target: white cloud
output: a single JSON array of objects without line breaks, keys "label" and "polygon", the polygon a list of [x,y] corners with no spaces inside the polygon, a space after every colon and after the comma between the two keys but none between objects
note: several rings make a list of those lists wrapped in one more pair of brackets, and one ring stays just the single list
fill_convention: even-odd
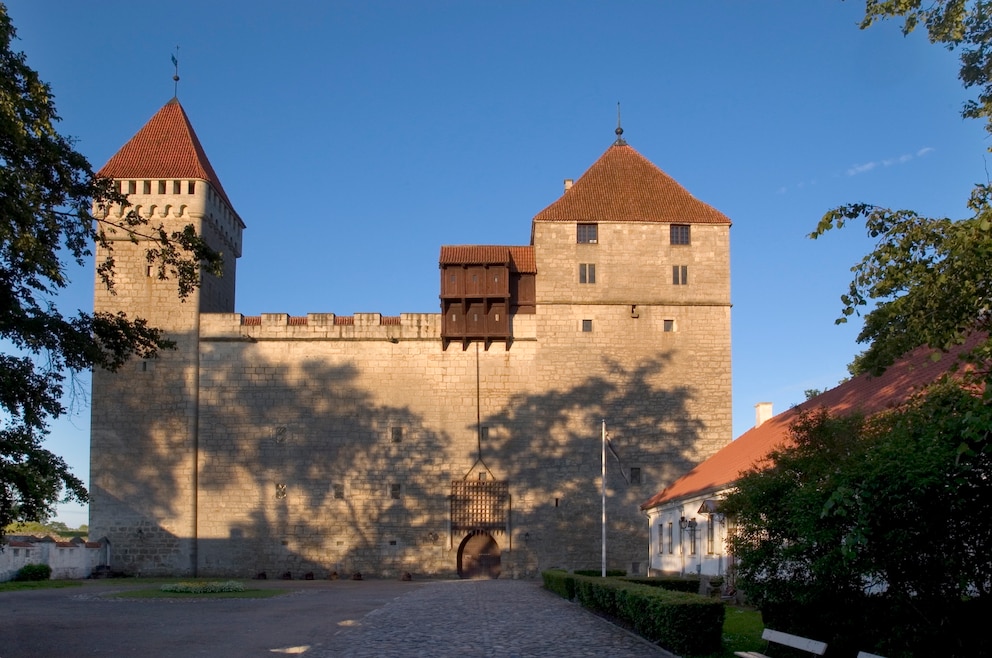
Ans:
[{"label": "white cloud", "polygon": [[885,167],[907,163],[914,159],[914,157],[922,157],[935,150],[930,147],[924,147],[915,152],[915,154],[904,154],[894,158],[888,158],[876,161],[853,165],[846,170],[846,175],[853,176],[866,173],[880,166]]}]

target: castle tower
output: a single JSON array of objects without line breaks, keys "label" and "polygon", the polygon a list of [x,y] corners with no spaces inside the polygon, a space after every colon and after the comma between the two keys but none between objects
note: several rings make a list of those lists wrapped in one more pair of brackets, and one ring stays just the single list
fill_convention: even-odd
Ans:
[{"label": "castle tower", "polygon": [[[236,260],[241,254],[242,222],[221,185],[179,101],[173,97],[97,173],[115,180],[119,190],[127,194],[133,211],[148,219],[148,230],[161,226],[170,233],[189,225],[224,257],[222,278],[203,274],[201,286],[181,301],[174,278],[159,280],[157,269],[145,256],[150,243],[139,236],[136,244],[120,232],[113,241],[116,294],[110,294],[97,277],[94,306],[96,312],[125,312],[129,318],[143,318],[177,344],[154,360],[129,362],[117,374],[98,370],[93,373],[92,395],[90,532],[96,537],[106,537],[121,550],[115,550],[115,567],[143,573],[194,573],[196,561],[197,469],[198,332],[201,313],[234,311]],[[125,211],[117,206],[104,212],[111,223]],[[97,262],[105,255],[98,251]]]},{"label": "castle tower", "polygon": [[[625,485],[611,464],[609,516],[616,535],[609,545],[629,571],[644,573],[641,519],[637,518],[637,497],[659,490],[732,439],[729,218],[699,200],[620,138],[576,182],[566,181],[563,196],[532,218],[532,242],[536,264],[537,375],[545,389],[571,392],[573,410],[586,408],[603,414],[630,483]],[[562,524],[576,528],[588,517],[598,518],[594,505],[563,516]],[[594,473],[599,464],[595,445],[586,468]],[[582,431],[594,434],[597,418],[588,417]],[[595,490],[580,492],[583,500],[595,500]],[[571,428],[559,430],[563,442]],[[600,486],[596,477],[585,489]]]}]

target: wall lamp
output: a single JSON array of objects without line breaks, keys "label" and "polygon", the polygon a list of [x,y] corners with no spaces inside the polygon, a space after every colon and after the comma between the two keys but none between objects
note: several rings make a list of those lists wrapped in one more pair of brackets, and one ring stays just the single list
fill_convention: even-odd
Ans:
[{"label": "wall lamp", "polygon": [[683,515],[680,519],[679,524],[680,529],[684,532],[689,531],[687,532],[693,533],[696,531],[698,523],[695,518],[691,519],[686,519]]}]

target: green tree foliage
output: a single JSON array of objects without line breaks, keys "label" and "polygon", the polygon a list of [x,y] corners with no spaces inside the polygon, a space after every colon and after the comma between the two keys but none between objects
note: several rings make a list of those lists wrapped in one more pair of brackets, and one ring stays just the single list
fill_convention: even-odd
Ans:
[{"label": "green tree foliage", "polygon": [[73,261],[83,265],[99,243],[107,256],[96,266],[103,283],[113,290],[114,266],[111,238],[147,241],[149,262],[157,267],[160,278],[175,278],[181,297],[189,294],[198,283],[201,266],[218,275],[222,258],[205,244],[190,227],[170,233],[129,211],[122,220],[96,219],[91,212],[92,203],[129,205],[110,180],[96,178],[89,163],[54,126],[58,121],[51,90],[27,64],[24,54],[11,50],[16,33],[4,5],[0,4],[0,530],[16,520],[40,520],[50,516],[59,499],[86,501],[87,491],[61,458],[42,447],[49,420],[63,414],[63,384],[72,373],[95,367],[117,370],[132,354],[149,359],[172,344],[143,320],[118,313],[61,312],[56,303],[57,293],[68,285],[66,266]]},{"label": "green tree foliage", "polygon": [[738,530],[729,543],[738,560],[738,584],[766,613],[766,623],[773,626],[776,611],[803,611],[802,630],[830,643],[850,643],[864,649],[885,638],[885,656],[917,651],[931,641],[945,647],[933,655],[968,655],[975,647],[951,651],[957,641],[950,631],[978,606],[988,607],[992,584],[992,408],[958,382],[950,381],[935,385],[904,408],[865,419],[858,417],[829,417],[824,410],[805,412],[791,429],[793,446],[774,452],[770,468],[754,469],[741,478],[725,503],[725,511],[736,518]]},{"label": "green tree foliage", "polygon": [[[841,297],[843,315],[836,321],[841,324],[854,314],[864,314],[865,322],[857,340],[870,345],[858,358],[856,370],[878,373],[904,353],[923,343],[944,351],[963,342],[971,332],[988,332],[992,325],[992,189],[988,184],[976,186],[967,205],[974,215],[960,220],[924,217],[910,210],[894,210],[864,203],[849,204],[828,211],[810,236],[814,239],[853,220],[864,220],[869,236],[877,240],[876,248],[852,269],[854,276],[847,293]],[[866,0],[866,15],[860,27],[867,28],[880,19],[902,17],[904,34],[923,26],[932,42],[960,52],[961,66],[959,76],[966,88],[978,87],[978,96],[965,104],[962,116],[986,120],[986,130],[992,134],[992,4],[986,0]],[[988,378],[992,352],[992,340],[987,340],[963,355]]]}]

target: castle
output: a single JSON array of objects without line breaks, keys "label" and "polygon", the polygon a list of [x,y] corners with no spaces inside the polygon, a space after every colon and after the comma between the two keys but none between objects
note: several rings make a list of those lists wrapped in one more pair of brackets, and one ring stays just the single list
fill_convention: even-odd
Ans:
[{"label": "castle", "polygon": [[385,317],[375,313],[243,316],[234,312],[236,271],[244,227],[177,99],[170,100],[98,173],[116,180],[136,211],[171,230],[189,224],[225,257],[223,277],[204,276],[202,286],[183,302],[176,297],[175,281],[160,281],[145,257],[146,244],[116,241],[116,296],[96,285],[95,310],[124,311],[164,330],[177,346],[154,360],[132,360],[119,373],[93,372],[90,501],[90,536],[109,539],[112,569],[134,573],[324,578],[336,574],[534,577],[543,568],[599,568],[601,551],[601,424],[604,418],[622,461],[609,463],[606,512],[608,568],[644,574],[648,564],[647,525],[637,505],[731,441],[729,218],[696,198],[618,137],[600,158],[532,221],[529,246],[442,246],[440,250],[440,312]]}]

